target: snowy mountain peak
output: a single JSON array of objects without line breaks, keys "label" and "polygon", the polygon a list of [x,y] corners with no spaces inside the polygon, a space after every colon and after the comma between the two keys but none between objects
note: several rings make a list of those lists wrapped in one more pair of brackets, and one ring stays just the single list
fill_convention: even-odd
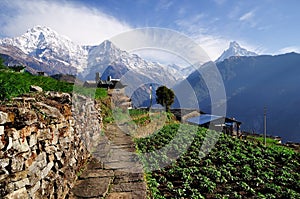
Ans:
[{"label": "snowy mountain peak", "polygon": [[240,48],[241,48],[239,44],[235,41],[231,41],[229,47],[230,48],[237,48],[235,49]]},{"label": "snowy mountain peak", "polygon": [[235,56],[255,56],[259,55],[254,52],[249,51],[246,49],[241,47],[236,41],[231,41],[229,45],[229,48],[222,53],[222,55],[214,62],[220,62],[230,57]]},{"label": "snowy mountain peak", "polygon": [[55,31],[48,27],[44,26],[36,25],[37,26],[32,27],[34,28],[28,29],[26,33],[34,33],[38,32],[38,33],[42,32],[47,33],[45,32],[53,33],[57,35],[58,35]]},{"label": "snowy mountain peak", "polygon": [[94,79],[97,72],[104,74],[109,66],[110,67],[116,70],[115,74],[120,74],[119,68],[121,71],[129,71],[135,74],[136,78],[149,81],[160,82],[165,85],[171,85],[182,79],[182,75],[187,73],[180,70],[180,67],[174,65],[172,66],[167,66],[149,61],[143,59],[137,55],[122,50],[116,46],[109,40],[105,40],[101,44],[93,46],[81,46],[76,44],[69,39],[59,34],[50,28],[45,26],[35,26],[19,37],[0,39],[0,46],[9,46],[17,49],[31,59],[47,66],[49,70],[45,70],[45,68],[34,68],[38,71],[40,70],[52,74],[60,73],[69,74],[76,74],[85,79]]},{"label": "snowy mountain peak", "polygon": [[98,50],[102,53],[106,53],[115,54],[121,53],[122,50],[121,50],[110,41],[108,40],[103,41],[98,47],[97,45]]},{"label": "snowy mountain peak", "polygon": [[104,40],[100,45],[100,46],[104,46],[103,47],[108,49],[109,48],[117,48],[112,42],[108,40]]},{"label": "snowy mountain peak", "polygon": [[69,66],[73,67],[80,71],[87,67],[87,62],[86,62],[88,51],[84,48],[76,44],[66,37],[60,35],[55,31],[50,28],[45,26],[41,26],[37,25],[30,29],[24,34],[18,37],[12,38],[7,38],[0,40],[0,45],[11,45],[17,47],[23,51],[24,53],[33,57],[39,61],[49,62],[49,65],[57,66],[58,65],[62,67]]}]

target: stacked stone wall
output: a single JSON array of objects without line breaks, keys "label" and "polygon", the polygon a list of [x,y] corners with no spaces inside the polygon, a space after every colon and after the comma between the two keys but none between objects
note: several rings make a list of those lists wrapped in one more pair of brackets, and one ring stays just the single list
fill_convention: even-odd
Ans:
[{"label": "stacked stone wall", "polygon": [[92,99],[82,96],[53,92],[32,94],[16,98],[0,106],[0,198],[65,198],[68,194],[81,170],[89,157],[92,146],[90,144],[97,140],[101,134],[102,122],[99,109]]}]

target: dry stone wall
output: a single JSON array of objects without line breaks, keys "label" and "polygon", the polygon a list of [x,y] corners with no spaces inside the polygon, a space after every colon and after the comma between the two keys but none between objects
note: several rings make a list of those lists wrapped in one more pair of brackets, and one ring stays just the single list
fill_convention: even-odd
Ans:
[{"label": "dry stone wall", "polygon": [[78,174],[90,155],[89,150],[92,150],[93,144],[99,137],[101,133],[102,121],[99,108],[95,105],[94,100],[80,96],[54,92],[27,95],[17,98],[10,102],[0,106],[0,198],[65,198],[73,186]]}]

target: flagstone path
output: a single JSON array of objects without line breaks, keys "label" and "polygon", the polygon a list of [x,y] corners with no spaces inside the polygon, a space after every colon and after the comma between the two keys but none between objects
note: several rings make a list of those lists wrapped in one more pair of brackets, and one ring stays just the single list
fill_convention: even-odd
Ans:
[{"label": "flagstone path", "polygon": [[121,131],[117,125],[113,124],[108,124],[105,130],[107,141],[99,144],[98,148],[92,153],[92,157],[82,174],[79,177],[71,191],[69,198],[72,199],[78,199],[89,198],[94,199],[98,198],[113,199],[146,199],[146,185],[142,165],[138,160],[138,158],[135,152],[135,147],[131,136]]}]

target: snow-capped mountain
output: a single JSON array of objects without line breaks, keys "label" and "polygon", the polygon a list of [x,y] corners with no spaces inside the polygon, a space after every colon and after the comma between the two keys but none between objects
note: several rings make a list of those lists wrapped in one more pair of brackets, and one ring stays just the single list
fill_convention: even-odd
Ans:
[{"label": "snow-capped mountain", "polygon": [[48,65],[53,68],[58,67],[70,67],[75,69],[80,72],[87,67],[87,62],[88,50],[81,46],[76,44],[66,37],[60,35],[56,32],[48,27],[42,26],[35,26],[24,34],[18,37],[12,38],[7,38],[0,40],[0,45],[9,45],[17,47],[23,51],[26,54]]},{"label": "snow-capped mountain", "polygon": [[216,63],[221,62],[226,59],[233,56],[255,56],[259,55],[254,52],[249,51],[246,49],[241,47],[236,41],[231,41],[233,42],[230,42],[229,48],[223,52],[221,56],[215,61]]},{"label": "snow-capped mountain", "polygon": [[130,71],[130,73],[134,73],[145,77],[149,80],[155,81],[157,83],[162,83],[168,85],[172,85],[178,80],[183,78],[177,73],[181,72],[173,67],[165,66],[158,63],[154,62],[147,61],[135,54],[131,54],[118,48],[110,41],[107,40],[97,46],[91,47],[88,54],[88,66],[84,72],[82,76],[86,79],[94,79],[96,72],[104,73],[108,66],[119,66],[117,67],[120,71],[120,67],[127,68],[123,71]]},{"label": "snow-capped mountain", "polygon": [[[162,65],[158,63],[147,61],[136,55],[121,50],[109,41],[105,41],[99,45],[95,46],[81,46],[76,44],[66,37],[60,35],[56,32],[48,27],[42,26],[35,26],[24,34],[18,37],[12,38],[5,38],[0,40],[0,46],[11,46],[19,48],[24,54],[48,66],[47,71],[43,66],[43,71],[50,75],[59,73],[78,74],[83,78],[91,80],[95,78],[95,73],[98,72],[103,73],[108,66],[119,66],[117,68],[123,67],[137,75],[148,77],[145,79],[156,81],[167,85],[171,85],[177,81],[184,78],[181,73],[180,70],[173,67]],[[22,60],[23,65],[26,65],[26,61]]]}]

